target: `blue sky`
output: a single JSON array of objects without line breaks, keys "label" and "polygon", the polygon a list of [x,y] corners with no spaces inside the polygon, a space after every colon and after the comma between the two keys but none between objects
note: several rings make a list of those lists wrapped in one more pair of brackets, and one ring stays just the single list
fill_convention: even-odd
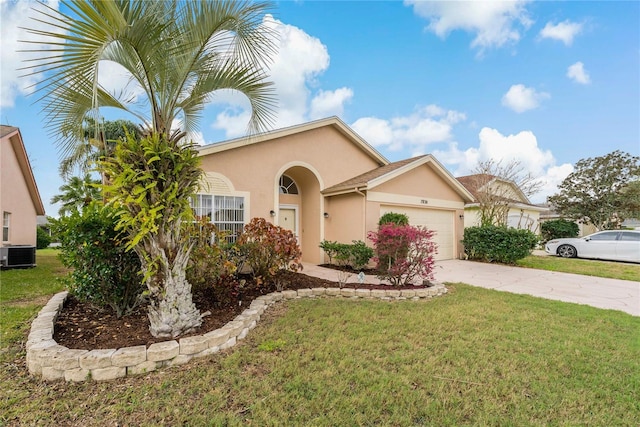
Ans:
[{"label": "blue sky", "polygon": [[[283,127],[336,114],[391,161],[432,152],[455,177],[472,173],[480,160],[518,160],[524,169],[545,182],[542,192],[531,197],[534,202],[543,201],[571,171],[578,160],[620,150],[640,156],[640,2],[634,1],[539,1],[487,2],[367,1],[279,1],[264,22],[278,31],[280,49],[271,69],[279,100],[277,127]],[[16,67],[22,58],[17,40],[26,38],[18,26],[36,25],[28,20],[30,2],[0,0],[2,25],[0,123],[20,127],[47,213],[57,217],[57,207],[48,203],[63,182],[58,175],[58,154],[53,136],[46,133],[37,102],[26,87],[39,79],[18,78]],[[246,128],[246,101],[231,93],[221,92],[205,110],[200,130],[191,136],[201,143],[212,143],[243,135]],[[119,89],[128,80],[115,68],[105,67],[104,85]],[[57,1],[49,4],[58,9]]]}]

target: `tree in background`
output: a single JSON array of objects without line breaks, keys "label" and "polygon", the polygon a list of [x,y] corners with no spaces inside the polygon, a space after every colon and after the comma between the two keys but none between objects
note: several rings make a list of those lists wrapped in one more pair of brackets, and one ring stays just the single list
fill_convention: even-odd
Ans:
[{"label": "tree in background", "polygon": [[[67,155],[84,136],[84,119],[101,117],[105,108],[120,110],[144,123],[144,134],[136,148],[136,138],[128,137],[127,144],[110,164],[110,186],[105,188],[120,213],[119,227],[127,232],[140,259],[150,293],[149,314],[151,333],[157,337],[175,337],[191,331],[201,325],[202,318],[192,301],[191,288],[184,275],[192,244],[181,235],[181,223],[190,215],[189,194],[195,192],[201,174],[194,167],[192,147],[183,141],[188,131],[195,131],[205,106],[219,89],[234,90],[245,95],[251,107],[248,132],[266,130],[272,121],[275,101],[272,83],[268,82],[266,72],[271,55],[276,54],[273,33],[263,22],[268,3],[243,1],[160,1],[67,0],[62,2],[67,14],[48,8],[39,18],[39,28],[28,30],[32,34],[53,41],[54,49],[38,50],[39,56],[30,68],[35,73],[44,72],[46,77],[39,90],[43,95],[43,107],[48,127],[59,134],[59,148]],[[136,98],[125,90],[110,94],[98,80],[98,70],[106,60],[124,67],[141,93]],[[171,182],[166,182],[163,174],[171,164]]]},{"label": "tree in background", "polygon": [[141,129],[131,121],[125,120],[106,121],[102,120],[97,121],[90,117],[86,117],[84,124],[84,134],[82,140],[77,143],[72,149],[70,153],[61,162],[59,166],[60,175],[66,179],[75,171],[85,174],[95,169],[97,161],[104,157],[109,157],[113,152],[117,142],[125,140],[127,132],[137,138],[141,137]]},{"label": "tree in background", "polygon": [[626,197],[627,203],[621,208],[622,216],[625,218],[629,218],[640,219],[640,179],[630,182],[621,190],[625,199]]},{"label": "tree in background", "polygon": [[545,243],[551,240],[561,238],[570,238],[577,237],[579,233],[579,227],[576,222],[564,219],[557,219],[543,222],[541,225],[541,232],[542,242]]},{"label": "tree in background", "polygon": [[472,182],[469,183],[474,190],[474,196],[478,205],[480,222],[480,226],[507,226],[509,207],[515,202],[520,202],[514,192],[519,191],[527,198],[539,191],[543,183],[537,179],[531,174],[525,171],[520,162],[516,160],[505,163],[501,161],[487,160],[478,164],[470,178]]},{"label": "tree in background", "polygon": [[85,174],[82,178],[75,176],[70,178],[66,183],[59,187],[60,194],[53,196],[51,200],[51,204],[62,203],[57,213],[61,216],[66,216],[74,212],[79,212],[93,201],[97,201],[102,199],[102,192],[100,188],[101,180],[93,179],[89,174]]},{"label": "tree in background", "polygon": [[36,248],[39,249],[44,249],[48,247],[51,243],[52,242],[52,238],[48,231],[43,228],[44,227],[38,226],[37,225],[36,244]]},{"label": "tree in background", "polygon": [[593,224],[598,230],[619,228],[622,222],[627,218],[640,216],[640,157],[617,150],[604,156],[584,159],[577,162],[573,172],[567,176],[559,186],[560,192],[549,198],[549,202],[553,205],[560,214],[566,218]]}]

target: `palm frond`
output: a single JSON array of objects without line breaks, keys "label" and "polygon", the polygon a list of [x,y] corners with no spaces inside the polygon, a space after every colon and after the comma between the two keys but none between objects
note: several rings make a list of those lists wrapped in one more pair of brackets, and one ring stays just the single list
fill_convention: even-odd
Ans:
[{"label": "palm frond", "polygon": [[[264,130],[272,124],[275,107],[275,94],[266,74],[269,58],[275,51],[274,35],[262,23],[269,3],[242,1],[193,1],[63,0],[67,14],[45,6],[36,18],[44,27],[28,30],[33,37],[53,40],[46,49],[33,48],[30,52],[38,55],[25,66],[26,74],[45,73],[45,77],[36,90],[41,100],[47,126],[57,136],[62,154],[69,155],[81,138],[83,120],[88,117],[98,117],[100,108],[111,107],[128,112],[150,127],[153,132],[170,134],[172,124],[177,117],[183,117],[185,131],[194,131],[201,118],[202,111],[214,92],[220,89],[232,89],[240,91],[248,98],[252,108],[251,120],[248,127],[251,132]],[[120,64],[145,93],[136,104],[121,91],[110,93],[98,83],[98,72],[104,60]],[[147,111],[140,111],[139,105],[144,105]]]}]

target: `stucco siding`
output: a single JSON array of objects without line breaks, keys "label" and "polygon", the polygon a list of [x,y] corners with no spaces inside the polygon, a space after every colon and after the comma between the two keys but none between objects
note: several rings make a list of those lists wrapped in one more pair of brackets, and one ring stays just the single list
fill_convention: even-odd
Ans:
[{"label": "stucco siding", "polygon": [[325,211],[328,213],[329,217],[325,219],[325,240],[336,241],[343,243],[350,243],[354,240],[361,240],[365,241],[364,212],[365,199],[362,195],[355,193],[326,197],[325,206]]},{"label": "stucco siding", "polygon": [[28,187],[17,157],[9,138],[2,141],[1,146],[2,153],[1,158],[1,182],[2,184],[0,200],[0,212],[9,212],[11,216],[10,221],[10,230],[9,241],[1,242],[5,245],[36,245],[36,240],[37,214],[31,198]]},{"label": "stucco siding", "polygon": [[375,187],[372,191],[408,195],[422,197],[429,197],[446,200],[456,200],[463,201],[462,197],[441,177],[427,164],[425,164],[384,183]]},{"label": "stucco siding", "polygon": [[320,190],[348,179],[353,176],[366,172],[379,166],[372,158],[332,127],[324,127],[260,143],[247,145],[210,155],[202,156],[202,168],[206,171],[214,171],[222,174],[231,180],[236,190],[251,191],[251,217],[268,217],[268,213],[275,206],[274,193],[280,174],[285,172],[288,167],[299,166],[314,171],[319,181]]},{"label": "stucco siding", "polygon": [[[305,261],[317,263],[322,262],[322,255],[318,246],[325,232],[326,223],[323,214],[326,210],[325,199],[320,192],[325,188],[344,181],[354,176],[371,170],[379,166],[375,159],[331,126],[327,126],[257,143],[241,146],[201,156],[202,168],[207,172],[214,172],[221,175],[231,183],[236,192],[246,192],[250,199],[247,222],[253,217],[261,217],[279,225],[279,208],[281,204],[298,206],[298,236]],[[295,181],[299,191],[298,197],[279,195],[279,179],[282,174],[286,174]],[[274,218],[270,214],[271,210],[275,212]]]}]

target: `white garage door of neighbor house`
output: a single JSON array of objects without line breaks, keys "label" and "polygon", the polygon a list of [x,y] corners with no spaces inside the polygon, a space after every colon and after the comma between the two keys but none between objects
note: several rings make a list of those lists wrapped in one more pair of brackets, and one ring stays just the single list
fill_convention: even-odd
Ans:
[{"label": "white garage door of neighbor house", "polygon": [[390,212],[401,213],[406,214],[409,218],[409,224],[416,226],[423,226],[436,232],[434,239],[438,246],[438,253],[436,256],[436,260],[454,259],[454,211],[404,207],[388,206],[381,206],[381,215]]}]

